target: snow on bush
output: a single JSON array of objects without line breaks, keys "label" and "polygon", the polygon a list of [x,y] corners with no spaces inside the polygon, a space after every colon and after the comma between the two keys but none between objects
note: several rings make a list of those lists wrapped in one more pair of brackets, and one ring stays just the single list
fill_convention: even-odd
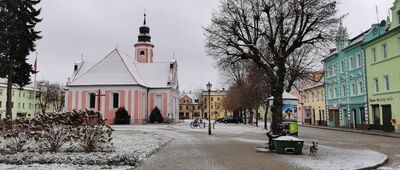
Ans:
[{"label": "snow on bush", "polygon": [[71,126],[72,123],[70,119],[72,112],[62,114],[56,113],[42,113],[37,115],[32,121],[31,125],[31,129],[34,135],[34,138],[40,150],[45,150],[53,152],[58,152],[61,147],[66,143],[71,140],[72,136],[72,132],[73,126]]},{"label": "snow on bush", "polygon": [[85,151],[86,152],[93,152],[97,149],[103,149],[102,147],[108,145],[106,144],[110,144],[112,145],[111,141],[112,139],[111,137],[113,129],[108,125],[106,125],[105,121],[102,117],[101,113],[92,111],[81,112],[82,116],[83,114],[83,119],[82,123],[73,130],[74,138],[78,143]]},{"label": "snow on bush", "polygon": [[[13,120],[9,117],[3,118],[0,122],[0,131],[2,131],[1,136],[2,137],[4,138],[5,148],[13,152],[20,152],[24,150],[26,145],[30,142],[33,136],[30,130],[30,119],[26,118],[26,116],[24,115],[20,115],[14,120]],[[4,150],[4,148],[1,149]]]},{"label": "snow on bush", "polygon": [[112,134],[114,145],[109,150],[87,153],[82,150],[74,150],[74,152],[68,152],[69,148],[77,144],[67,144],[61,147],[58,153],[47,152],[39,153],[29,149],[28,151],[10,154],[0,154],[0,163],[20,165],[27,164],[44,164],[45,167],[49,164],[58,164],[79,165],[113,166],[135,166],[143,159],[147,157],[156,151],[162,146],[172,139],[169,137],[152,133],[143,132],[131,130],[117,130]]}]

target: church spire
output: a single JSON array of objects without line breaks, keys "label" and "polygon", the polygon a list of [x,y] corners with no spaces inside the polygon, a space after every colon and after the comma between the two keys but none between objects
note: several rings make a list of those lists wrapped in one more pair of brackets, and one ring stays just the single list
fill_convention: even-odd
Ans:
[{"label": "church spire", "polygon": [[144,11],[144,18],[143,25],[146,25],[146,8]]},{"label": "church spire", "polygon": [[146,24],[146,12],[144,12],[144,15],[143,26],[140,27],[139,30],[138,42],[146,42],[150,43],[151,37],[149,33],[150,33],[150,29]]},{"label": "church spire", "polygon": [[146,22],[146,11],[144,11],[144,14],[143,25],[139,27],[139,29],[138,42],[134,44],[135,50],[135,55],[134,55],[137,62],[142,63],[152,63],[153,61],[153,50],[154,46],[151,42],[150,29]]}]

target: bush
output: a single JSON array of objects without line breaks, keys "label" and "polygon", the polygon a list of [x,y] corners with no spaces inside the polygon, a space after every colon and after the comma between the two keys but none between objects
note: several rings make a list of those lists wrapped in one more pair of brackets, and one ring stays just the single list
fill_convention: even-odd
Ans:
[{"label": "bush", "polygon": [[120,107],[120,109],[119,107],[115,114],[114,124],[130,124],[130,115],[129,117],[128,112],[124,107]]},{"label": "bush", "polygon": [[34,138],[40,148],[44,148],[52,152],[58,152],[61,147],[66,143],[71,140],[72,134],[72,124],[70,117],[74,114],[69,112],[64,114],[54,113],[46,113],[38,114],[32,121],[32,130],[34,133]]},{"label": "bush", "polygon": [[111,141],[112,139],[111,137],[113,129],[110,126],[106,125],[105,121],[106,120],[102,119],[101,113],[92,111],[87,111],[79,113],[83,116],[82,117],[84,119],[79,121],[83,123],[81,125],[76,127],[74,131],[74,137],[80,147],[81,146],[85,151],[86,152],[93,152],[99,149],[102,149],[103,146],[107,144],[111,144],[112,145]]},{"label": "bush", "polygon": [[31,140],[33,136],[31,132],[30,125],[30,120],[25,116],[27,115],[20,115],[22,116],[18,116],[15,120],[13,120],[9,117],[3,118],[0,122],[0,129],[2,132],[1,134],[4,139],[7,148],[11,149],[13,151],[20,152],[24,150],[24,146],[26,146]]},{"label": "bush", "polygon": [[162,116],[160,111],[157,106],[152,110],[152,111],[150,115],[150,123],[156,123],[154,122],[163,123],[163,119],[164,120]]}]

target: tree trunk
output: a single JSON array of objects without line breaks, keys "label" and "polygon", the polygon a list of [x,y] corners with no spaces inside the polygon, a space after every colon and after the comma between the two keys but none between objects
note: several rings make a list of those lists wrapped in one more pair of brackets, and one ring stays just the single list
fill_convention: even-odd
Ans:
[{"label": "tree trunk", "polygon": [[[271,131],[272,129],[273,134],[278,135],[280,135],[281,134],[283,129],[282,128],[281,126],[282,122],[282,109],[283,101],[282,97],[283,89],[281,90],[274,90],[272,94],[274,98],[273,105],[271,106],[272,116]],[[281,88],[283,87],[282,85]]]},{"label": "tree trunk", "polygon": [[10,56],[10,66],[7,78],[7,91],[6,108],[6,116],[10,116],[8,117],[12,118],[12,106],[13,108],[12,99],[12,87],[14,67],[14,62],[13,57]]},{"label": "tree trunk", "polygon": [[244,109],[244,114],[243,112],[244,120],[244,122],[243,120],[244,124],[247,124],[247,116],[246,109]]},{"label": "tree trunk", "polygon": [[256,127],[258,127],[258,120],[259,118],[258,107],[256,107],[256,113],[255,111],[256,117]]},{"label": "tree trunk", "polygon": [[250,107],[249,109],[250,114],[249,117],[249,124],[251,124],[252,126],[253,122],[254,114],[252,109]]},{"label": "tree trunk", "polygon": [[269,107],[266,107],[266,110],[264,116],[264,127],[267,131],[268,127],[267,123],[268,123],[267,119],[268,111]]}]

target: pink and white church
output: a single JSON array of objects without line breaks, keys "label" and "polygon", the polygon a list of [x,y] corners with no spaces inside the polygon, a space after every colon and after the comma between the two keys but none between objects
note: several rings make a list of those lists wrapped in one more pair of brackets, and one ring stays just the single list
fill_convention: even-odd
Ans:
[{"label": "pink and white church", "polygon": [[65,96],[66,111],[92,109],[101,112],[108,123],[112,124],[115,117],[115,111],[120,107],[124,107],[128,112],[131,117],[131,124],[142,124],[147,122],[151,112],[156,106],[159,108],[164,118],[176,120],[179,118],[179,88],[177,66],[177,62],[174,58],[169,62],[153,62],[153,50],[154,46],[151,42],[150,29],[146,24],[146,14],[145,14],[144,23],[139,29],[138,41],[134,46],[135,50],[133,56],[122,55],[116,48],[98,62],[91,62],[81,61],[74,64],[74,69],[72,77],[68,78]]}]

